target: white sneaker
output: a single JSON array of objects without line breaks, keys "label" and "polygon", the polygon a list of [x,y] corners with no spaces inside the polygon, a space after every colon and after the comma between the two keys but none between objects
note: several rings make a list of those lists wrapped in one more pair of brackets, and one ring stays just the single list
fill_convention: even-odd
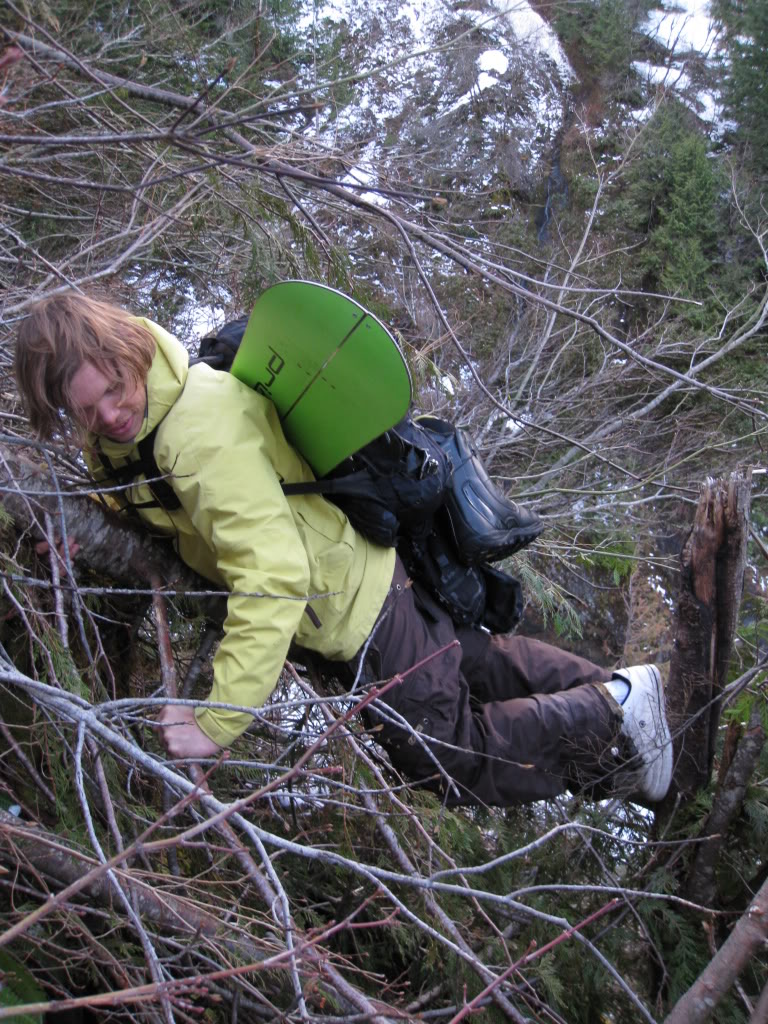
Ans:
[{"label": "white sneaker", "polygon": [[665,796],[671,783],[673,764],[673,751],[671,738],[666,718],[664,692],[659,670],[653,665],[643,665],[616,670],[613,675],[624,680],[630,685],[630,692],[622,706],[624,717],[621,731],[633,744],[642,765],[637,774],[639,792],[650,802],[658,802]]}]

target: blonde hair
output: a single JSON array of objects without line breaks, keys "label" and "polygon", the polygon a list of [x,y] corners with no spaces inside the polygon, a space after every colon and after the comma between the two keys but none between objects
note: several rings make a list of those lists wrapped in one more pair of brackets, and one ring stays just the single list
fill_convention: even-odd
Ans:
[{"label": "blonde hair", "polygon": [[77,420],[78,409],[74,408],[70,392],[72,378],[84,363],[90,363],[102,372],[127,385],[140,385],[145,381],[155,353],[155,340],[148,329],[119,306],[71,291],[51,296],[38,301],[19,327],[14,360],[15,376],[33,429],[39,438],[46,439],[64,426],[65,415]]}]

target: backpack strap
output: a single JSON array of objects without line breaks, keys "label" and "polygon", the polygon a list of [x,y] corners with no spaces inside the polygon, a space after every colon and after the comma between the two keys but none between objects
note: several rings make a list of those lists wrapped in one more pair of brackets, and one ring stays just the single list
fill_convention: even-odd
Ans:
[{"label": "backpack strap", "polygon": [[175,511],[181,508],[181,503],[173,488],[163,476],[154,457],[154,446],[157,427],[137,444],[139,459],[130,459],[120,466],[115,465],[99,446],[96,453],[108,477],[117,484],[128,486],[143,474],[154,500],[137,503],[124,498],[130,508],[136,510],[148,508],[162,508],[167,511]]},{"label": "backpack strap", "polygon": [[336,478],[323,478],[311,481],[281,484],[283,492],[288,497],[297,495],[314,494],[327,495],[331,494],[360,496],[365,494],[365,484],[369,482],[371,478],[368,469],[361,469]]}]

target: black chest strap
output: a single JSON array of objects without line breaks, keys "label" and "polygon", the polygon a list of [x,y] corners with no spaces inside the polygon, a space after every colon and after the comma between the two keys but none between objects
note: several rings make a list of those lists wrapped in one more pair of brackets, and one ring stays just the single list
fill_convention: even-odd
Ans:
[{"label": "black chest strap", "polygon": [[127,460],[123,465],[118,466],[97,446],[96,453],[108,477],[118,485],[127,487],[136,482],[138,477],[143,476],[155,500],[143,502],[131,502],[124,493],[123,498],[131,509],[161,508],[167,511],[175,511],[181,508],[181,503],[171,484],[163,476],[154,457],[155,429],[136,445],[140,458]]}]

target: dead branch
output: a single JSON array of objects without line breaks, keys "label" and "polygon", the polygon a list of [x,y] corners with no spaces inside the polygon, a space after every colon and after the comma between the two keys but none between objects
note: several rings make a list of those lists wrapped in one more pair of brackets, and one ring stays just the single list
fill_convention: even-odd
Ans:
[{"label": "dead branch", "polygon": [[[68,887],[78,883],[78,894],[111,910],[115,904],[114,892],[105,874],[95,874],[96,863],[93,858],[67,844],[60,836],[48,832],[39,825],[25,822],[0,809],[0,861],[14,872],[26,865],[36,873]],[[120,878],[131,885],[137,899],[141,915],[159,929],[172,934],[210,938],[249,958],[263,957],[264,952],[240,935],[234,936],[233,931],[217,915],[207,912],[191,901],[157,888],[150,877],[124,866],[118,869]]]},{"label": "dead branch", "polygon": [[745,794],[765,742],[765,731],[762,723],[763,711],[759,697],[754,704],[746,730],[738,742],[735,754],[716,791],[712,810],[702,831],[702,837],[710,837],[709,842],[699,847],[689,874],[688,891],[690,899],[704,905],[713,905],[716,889],[715,874],[719,858],[731,826],[742,809]]},{"label": "dead branch", "polygon": [[768,882],[765,882],[751,903],[747,911],[738,921],[729,937],[693,985],[678,1002],[665,1020],[663,1024],[701,1024],[710,1019],[716,1007],[753,956],[758,954],[768,938]]}]

